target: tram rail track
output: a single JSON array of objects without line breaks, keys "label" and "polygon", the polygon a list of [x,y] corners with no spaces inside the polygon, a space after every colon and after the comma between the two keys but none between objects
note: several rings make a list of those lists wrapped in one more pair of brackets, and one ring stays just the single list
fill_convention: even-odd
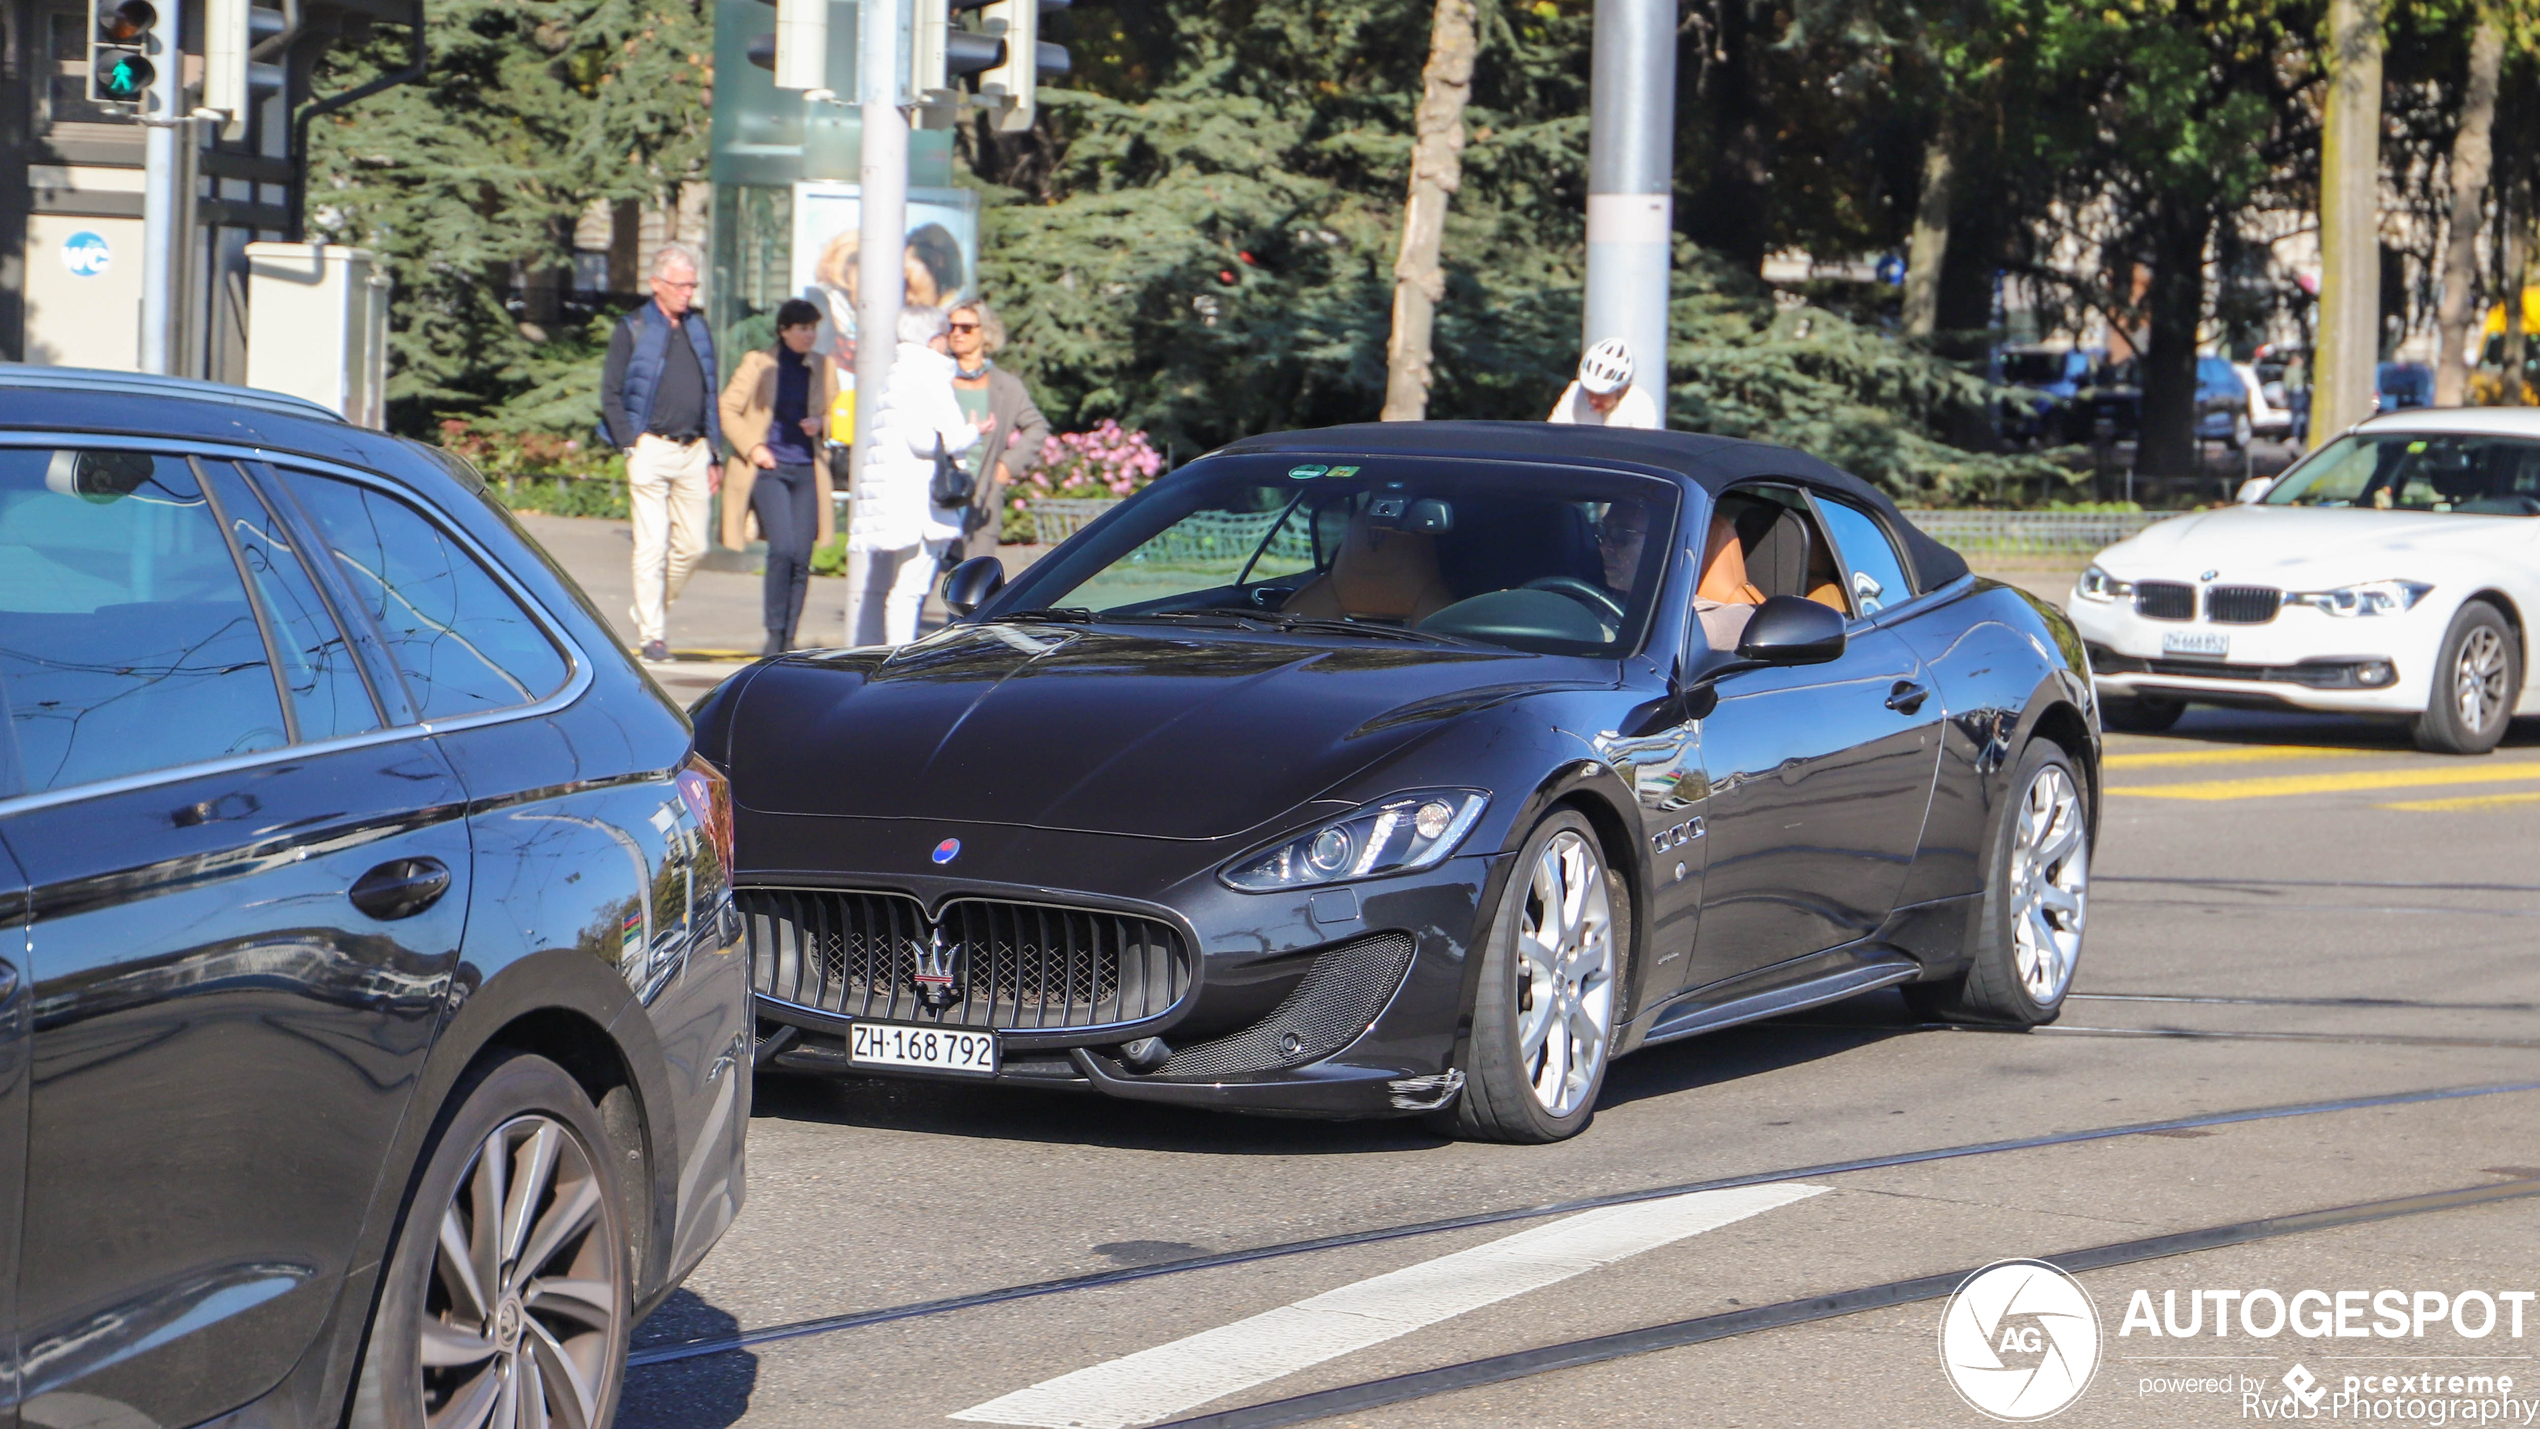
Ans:
[{"label": "tram rail track", "polygon": [[[1352,1384],[1153,1425],[1151,1429],[1274,1429],[1551,1372],[1945,1297],[1981,1266],[1607,1334]],[[2072,1274],[2305,1233],[2540,1196],[2540,1179],[2526,1179],[2353,1204],[2112,1243],[2038,1257]]]},{"label": "tram rail track", "polygon": [[1025,1300],[1080,1292],[1201,1271],[1549,1217],[1691,1193],[2072,1145],[2136,1135],[2155,1135],[2227,1125],[2540,1091],[2540,1080],[2455,1086],[2232,1110],[1901,1152],[1614,1192],[1596,1196],[1491,1210],[1116,1268],[635,1348],[628,1357],[632,1368],[740,1351],[762,1345]]}]

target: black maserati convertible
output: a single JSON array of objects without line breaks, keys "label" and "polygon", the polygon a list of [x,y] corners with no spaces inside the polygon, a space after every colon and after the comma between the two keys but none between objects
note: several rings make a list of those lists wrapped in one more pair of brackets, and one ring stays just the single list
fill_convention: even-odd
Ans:
[{"label": "black maserati convertible", "polygon": [[764,1065],[793,1071],[984,1079],[1231,1110],[1339,1116],[1434,1113],[1472,1137],[1547,1142],[1584,1127],[1612,1055],[1896,984],[1925,1015],[2033,1026],[2056,1017],[2079,956],[2098,781],[2098,727],[2081,646],[2061,614],[2014,589],[1978,579],[1862,482],[1798,452],[1723,438],[1543,425],[1428,423],[1327,429],[1249,439],[1182,467],[1004,583],[995,561],[967,562],[945,578],[950,626],[904,647],[795,654],[739,673],[696,710],[701,748],[729,774]]}]

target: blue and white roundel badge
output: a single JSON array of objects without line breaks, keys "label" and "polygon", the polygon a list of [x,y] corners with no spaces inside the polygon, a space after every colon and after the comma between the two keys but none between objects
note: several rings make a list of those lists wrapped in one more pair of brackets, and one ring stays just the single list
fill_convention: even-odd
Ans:
[{"label": "blue and white roundel badge", "polygon": [[77,276],[90,277],[101,275],[109,268],[112,258],[111,247],[103,237],[92,231],[82,230],[69,236],[62,244],[62,260],[68,271]]},{"label": "blue and white roundel badge", "polygon": [[939,865],[947,864],[957,857],[961,850],[961,842],[956,838],[946,838],[933,849],[931,857],[933,862]]}]

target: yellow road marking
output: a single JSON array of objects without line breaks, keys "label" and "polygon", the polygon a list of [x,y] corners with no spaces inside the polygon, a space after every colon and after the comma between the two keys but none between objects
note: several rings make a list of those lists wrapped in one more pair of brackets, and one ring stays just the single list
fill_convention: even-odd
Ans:
[{"label": "yellow road marking", "polygon": [[2185,782],[2165,785],[2111,786],[2106,793],[2210,801],[2427,786],[2474,784],[2523,779],[2540,779],[2540,760],[2508,762],[2484,762],[2466,767],[2405,769],[2340,772]]},{"label": "yellow road marking", "polygon": [[2389,751],[2293,746],[2236,746],[2216,749],[2168,750],[2110,755],[2102,760],[2103,768],[2112,769],[2209,765],[2316,758],[2354,757],[2370,753],[2397,752]]},{"label": "yellow road marking", "polygon": [[2475,811],[2540,802],[2540,791],[2386,803],[2376,806],[2385,809],[2438,812],[2445,811]]}]

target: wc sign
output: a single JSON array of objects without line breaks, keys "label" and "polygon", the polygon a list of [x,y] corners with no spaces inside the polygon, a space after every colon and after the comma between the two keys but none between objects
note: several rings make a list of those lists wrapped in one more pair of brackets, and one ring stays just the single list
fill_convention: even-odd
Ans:
[{"label": "wc sign", "polygon": [[92,277],[102,275],[111,264],[111,248],[105,239],[93,231],[82,230],[69,236],[62,244],[62,260],[69,272],[78,277]]}]

